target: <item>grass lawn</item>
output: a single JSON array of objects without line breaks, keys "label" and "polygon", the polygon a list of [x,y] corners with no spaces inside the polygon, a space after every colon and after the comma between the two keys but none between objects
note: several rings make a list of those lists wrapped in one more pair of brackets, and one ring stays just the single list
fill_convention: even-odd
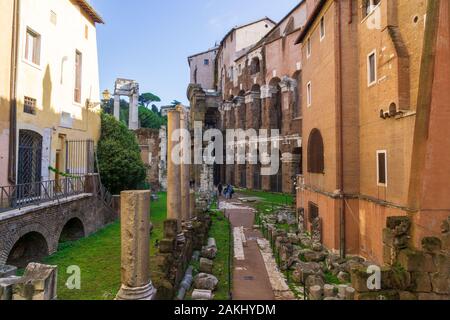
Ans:
[{"label": "grass lawn", "polygon": [[230,240],[230,224],[221,211],[215,211],[218,212],[212,216],[213,222],[210,232],[210,237],[215,238],[218,249],[218,253],[214,261],[213,274],[218,278],[219,282],[218,288],[215,294],[214,300],[229,300],[229,290],[231,284],[229,279],[230,267],[229,261],[230,257]]},{"label": "grass lawn", "polygon": [[[44,263],[58,266],[58,298],[61,300],[110,300],[114,299],[121,285],[120,276],[120,222],[115,222],[91,236],[75,242],[61,244],[60,249],[57,253],[47,258]],[[156,240],[162,238],[163,226],[163,222],[166,218],[166,194],[160,193],[158,201],[151,204],[151,220],[154,227],[151,239],[151,245],[150,254],[154,256],[156,252],[155,245]],[[69,266],[79,266],[81,270],[81,290],[69,290],[65,285],[66,281],[69,276],[66,271]]]}]

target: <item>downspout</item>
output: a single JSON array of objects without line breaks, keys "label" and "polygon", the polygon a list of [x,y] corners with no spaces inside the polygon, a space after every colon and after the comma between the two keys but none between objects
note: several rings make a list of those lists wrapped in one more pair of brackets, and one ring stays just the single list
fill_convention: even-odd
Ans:
[{"label": "downspout", "polygon": [[342,94],[343,90],[342,79],[342,37],[341,8],[341,1],[335,1],[336,4],[338,41],[337,40],[338,50],[337,70],[338,76],[338,112],[338,126],[339,130],[338,137],[338,142],[339,166],[338,164],[339,172],[339,181],[340,199],[341,197],[340,206],[340,254],[341,258],[345,258],[346,254],[346,246],[345,248],[346,240],[345,229],[346,225],[345,216],[345,202],[344,179],[344,170],[343,139],[344,141],[343,132],[343,98]]},{"label": "downspout", "polygon": [[17,141],[17,77],[18,51],[20,20],[20,0],[14,0],[13,11],[12,37],[11,56],[10,86],[10,111],[9,146],[8,169],[8,178],[10,182],[14,184],[17,182],[16,177],[16,163]]}]

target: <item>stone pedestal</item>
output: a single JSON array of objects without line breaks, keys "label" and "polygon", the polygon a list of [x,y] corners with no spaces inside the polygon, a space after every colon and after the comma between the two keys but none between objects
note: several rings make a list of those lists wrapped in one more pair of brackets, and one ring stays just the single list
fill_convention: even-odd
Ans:
[{"label": "stone pedestal", "polygon": [[150,240],[150,223],[149,219],[150,213],[150,191],[125,191],[121,193],[121,272],[122,286],[115,300],[153,300],[156,292],[151,282],[149,270]]},{"label": "stone pedestal", "polygon": [[[167,192],[167,218],[177,220],[178,222],[178,230],[180,229],[182,217],[181,214],[181,204],[182,200],[181,193],[181,168],[177,161],[181,159],[174,158],[174,151],[175,147],[178,143],[178,141],[173,141],[174,135],[176,130],[180,129],[180,112],[176,110],[170,110],[168,113],[168,166],[167,177],[168,181]],[[175,155],[175,157],[179,157],[179,155]]]}]

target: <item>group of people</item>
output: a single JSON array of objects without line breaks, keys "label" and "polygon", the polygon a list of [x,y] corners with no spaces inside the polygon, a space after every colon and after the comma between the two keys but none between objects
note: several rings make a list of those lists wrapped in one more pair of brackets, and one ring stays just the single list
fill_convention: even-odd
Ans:
[{"label": "group of people", "polygon": [[218,193],[219,197],[223,194],[224,195],[226,199],[232,199],[232,197],[235,192],[233,186],[232,186],[229,184],[224,188],[222,184],[220,182],[217,188],[218,189]]}]

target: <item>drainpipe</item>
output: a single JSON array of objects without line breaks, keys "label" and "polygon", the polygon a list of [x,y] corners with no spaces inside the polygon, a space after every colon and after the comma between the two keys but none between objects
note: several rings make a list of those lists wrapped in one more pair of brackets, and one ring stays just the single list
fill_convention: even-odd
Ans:
[{"label": "drainpipe", "polygon": [[337,69],[338,77],[338,101],[337,99],[338,107],[338,126],[339,130],[338,137],[338,142],[339,166],[338,164],[339,171],[339,175],[340,205],[340,254],[341,258],[345,258],[346,254],[346,249],[345,245],[346,241],[345,228],[346,224],[345,217],[345,202],[344,179],[344,170],[343,139],[344,141],[343,132],[343,102],[342,67],[342,35],[341,8],[341,1],[335,1],[337,14],[338,50],[338,64]]},{"label": "drainpipe", "polygon": [[8,169],[8,178],[11,183],[16,184],[16,163],[17,141],[17,79],[18,51],[20,20],[20,0],[14,0],[13,9],[12,41],[11,52],[11,60],[10,83],[10,111],[9,146]]}]

